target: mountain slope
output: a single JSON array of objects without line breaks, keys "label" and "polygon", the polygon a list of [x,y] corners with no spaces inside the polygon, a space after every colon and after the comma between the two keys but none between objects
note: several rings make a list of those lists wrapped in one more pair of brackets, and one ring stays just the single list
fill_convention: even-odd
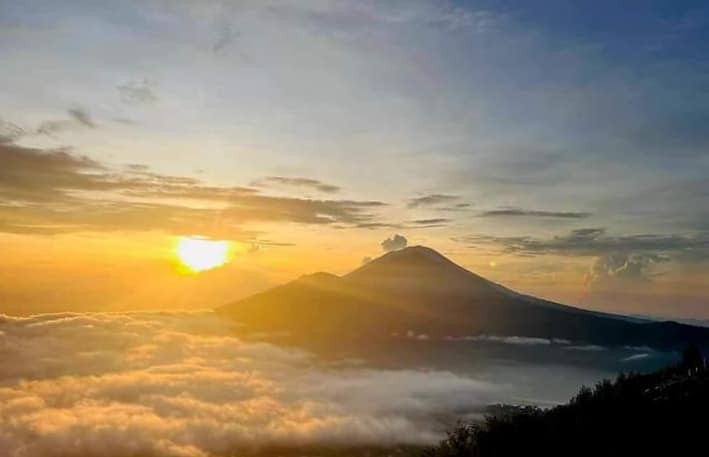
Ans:
[{"label": "mountain slope", "polygon": [[316,273],[223,307],[219,311],[258,331],[285,332],[301,337],[333,339],[339,341],[384,340],[395,334],[413,333],[433,338],[462,337],[486,334],[490,335],[556,338],[592,344],[615,345],[645,345],[665,349],[680,349],[688,342],[709,346],[709,330],[671,322],[632,322],[620,316],[588,311],[519,294],[466,270],[430,248],[417,246],[389,253],[341,277],[323,273]]},{"label": "mountain slope", "polygon": [[539,455],[552,456],[658,456],[703,454],[702,450],[705,446],[705,417],[709,402],[709,371],[706,361],[697,350],[689,348],[682,363],[648,374],[621,375],[613,382],[607,380],[600,382],[592,389],[584,387],[569,403],[545,410],[535,407],[499,406],[491,410],[491,414],[482,422],[462,424],[450,433],[447,439],[419,456],[430,457]]}]

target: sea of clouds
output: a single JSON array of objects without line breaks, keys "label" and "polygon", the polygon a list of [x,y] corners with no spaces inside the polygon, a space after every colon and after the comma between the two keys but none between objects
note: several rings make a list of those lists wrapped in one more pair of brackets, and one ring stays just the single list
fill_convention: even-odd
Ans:
[{"label": "sea of clouds", "polygon": [[[421,445],[437,442],[457,420],[481,417],[488,405],[499,403],[529,403],[549,405],[565,401],[583,384],[592,383],[621,369],[632,370],[661,356],[648,348],[623,348],[619,350],[540,338],[486,335],[434,341],[411,331],[406,336],[414,355],[432,345],[444,351],[434,353],[434,359],[453,354],[459,357],[443,364],[422,365],[418,357],[397,365],[380,365],[367,360],[323,359],[305,350],[269,341],[240,338],[245,329],[209,311],[197,312],[65,313],[15,317],[0,315],[0,457],[198,457],[268,453],[268,449],[300,449],[310,447]],[[613,362],[610,367],[599,368],[598,360]]]},{"label": "sea of clouds", "polygon": [[208,312],[187,313],[157,312],[153,313],[49,314],[20,318],[0,316],[0,455],[11,457],[83,456],[170,456],[191,457],[229,454],[265,446],[426,444],[441,438],[444,428],[458,417],[479,413],[484,406],[509,397],[512,386],[438,370],[408,369],[375,369],[356,364],[324,364],[306,351],[240,339],[234,324]]}]

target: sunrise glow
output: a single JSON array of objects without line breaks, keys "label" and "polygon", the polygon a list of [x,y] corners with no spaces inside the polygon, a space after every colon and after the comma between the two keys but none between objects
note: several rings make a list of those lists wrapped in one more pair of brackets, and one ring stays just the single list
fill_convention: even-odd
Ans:
[{"label": "sunrise glow", "polygon": [[709,0],[588,1],[530,0],[0,0],[0,395],[0,457],[421,457],[547,455],[666,457],[707,453],[705,427],[709,393]]},{"label": "sunrise glow", "polygon": [[194,236],[192,237],[179,237],[176,246],[176,255],[180,262],[192,272],[196,273],[213,269],[228,263],[230,258],[231,244],[229,241],[219,240],[212,240],[202,237]]}]

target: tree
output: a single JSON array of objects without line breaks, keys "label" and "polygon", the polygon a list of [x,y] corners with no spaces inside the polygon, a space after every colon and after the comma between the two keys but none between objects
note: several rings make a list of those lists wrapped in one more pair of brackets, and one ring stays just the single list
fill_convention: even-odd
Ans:
[{"label": "tree", "polygon": [[689,344],[684,350],[682,356],[682,365],[684,368],[691,369],[703,367],[704,363],[704,359],[697,345],[695,344]]}]

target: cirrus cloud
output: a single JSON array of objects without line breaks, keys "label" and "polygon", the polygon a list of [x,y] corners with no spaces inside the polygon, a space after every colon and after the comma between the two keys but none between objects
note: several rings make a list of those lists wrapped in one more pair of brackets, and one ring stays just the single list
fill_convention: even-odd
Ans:
[{"label": "cirrus cloud", "polygon": [[554,211],[534,210],[530,210],[515,208],[507,208],[503,209],[490,210],[482,212],[479,216],[482,217],[531,217],[550,218],[573,219],[582,219],[590,217],[592,213],[584,212]]},{"label": "cirrus cloud", "polygon": [[339,186],[328,184],[318,180],[310,178],[300,177],[272,176],[268,176],[252,182],[251,185],[255,187],[279,187],[302,188],[316,190],[325,193],[336,193],[341,190]]},{"label": "cirrus cloud", "polygon": [[456,195],[440,194],[428,194],[420,197],[416,197],[409,199],[407,204],[408,208],[413,208],[435,206],[443,204],[449,204],[458,200],[460,197]]}]

